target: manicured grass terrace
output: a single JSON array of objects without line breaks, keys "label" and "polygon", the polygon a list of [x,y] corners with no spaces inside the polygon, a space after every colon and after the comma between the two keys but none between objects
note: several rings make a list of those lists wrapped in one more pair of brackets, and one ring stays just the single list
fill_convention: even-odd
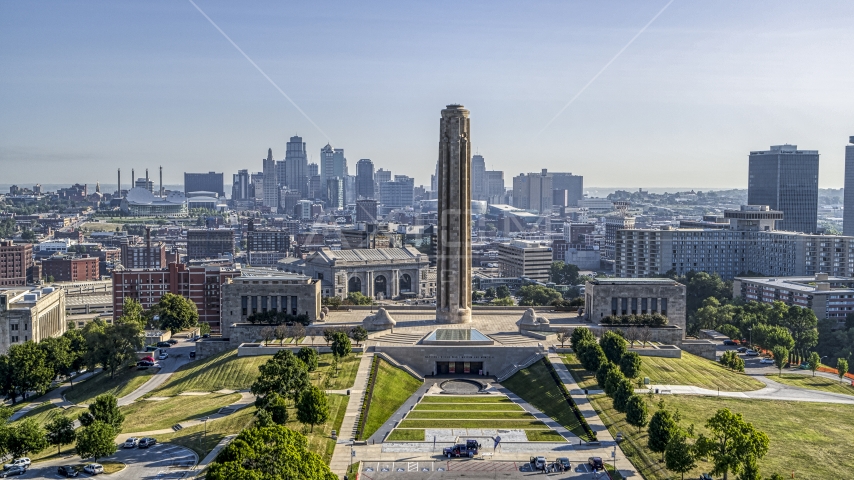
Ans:
[{"label": "manicured grass terrace", "polygon": [[201,418],[217,413],[221,408],[235,402],[241,398],[239,393],[224,395],[211,393],[207,395],[197,396],[177,396],[161,401],[138,400],[129,406],[120,407],[125,416],[125,421],[122,426],[122,433],[130,433],[166,429],[184,421]]},{"label": "manicured grass terrace", "polygon": [[91,404],[97,396],[103,394],[112,394],[118,399],[132,392],[151,378],[153,374],[157,372],[157,368],[149,368],[141,369],[133,367],[117,371],[112,379],[109,372],[103,371],[86,380],[64,390],[63,394],[68,401],[77,404]]},{"label": "manicured grass terrace", "polygon": [[402,406],[409,397],[413,395],[423,383],[403,370],[395,367],[383,360],[379,360],[376,380],[368,411],[362,438],[367,439],[377,431],[390,416]]}]

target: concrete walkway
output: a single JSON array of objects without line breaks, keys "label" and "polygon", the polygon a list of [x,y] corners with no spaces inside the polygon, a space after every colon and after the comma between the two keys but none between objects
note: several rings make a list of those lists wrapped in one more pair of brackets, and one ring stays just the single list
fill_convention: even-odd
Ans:
[{"label": "concrete walkway", "polygon": [[[854,404],[854,396],[849,395],[802,388],[777,382],[771,377],[757,375],[753,377],[764,383],[765,387],[758,390],[743,392],[733,392],[713,390],[694,386],[678,385],[651,385],[648,387],[665,394],[714,396],[745,399],[827,403],[848,404]],[[643,389],[636,389],[636,393],[645,394],[650,390],[644,387]]]},{"label": "concrete walkway", "polygon": [[526,411],[542,422],[548,427],[557,432],[566,439],[573,443],[579,443],[580,438],[550,417],[539,410],[509,390],[497,383],[492,384],[497,390],[505,395],[515,403],[519,405]]},{"label": "concrete walkway", "polygon": [[196,465],[195,469],[196,473],[190,478],[194,478],[205,470],[210,463],[214,461],[219,452],[227,446],[238,435],[229,435],[222,438],[214,448],[206,455],[204,459]]},{"label": "concrete walkway", "polygon": [[168,380],[177,369],[194,360],[189,358],[189,352],[195,349],[195,345],[193,342],[192,347],[181,342],[170,349],[168,358],[159,362],[161,366],[160,370],[154,374],[151,378],[138,388],[129,394],[116,400],[119,406],[126,406],[131,404],[138,399],[159,387]]},{"label": "concrete walkway", "polygon": [[[21,418],[25,415],[45,402],[49,402],[58,406],[64,409],[74,405],[64,400],[63,394],[65,390],[71,386],[71,382],[67,381],[62,383],[56,388],[44,395],[35,398],[31,397],[28,399],[29,403],[17,411],[10,417],[9,422],[15,421]],[[74,378],[75,385],[88,379],[99,372],[101,369],[91,372],[87,372]]]},{"label": "concrete walkway", "polygon": [[373,353],[364,353],[362,355],[348,402],[344,417],[330,464],[331,470],[341,478],[345,474],[351,462],[349,445],[353,442],[358,420],[366,389],[371,366],[374,357]]},{"label": "concrete walkway", "polygon": [[[616,448],[616,467],[625,478],[639,476],[635,468],[627,458],[592,406],[588,398],[579,387],[559,355],[550,353],[549,358],[559,377],[569,392],[590,427],[597,434],[597,438],[608,450]],[[609,459],[610,452],[606,455],[602,455],[604,461]]]}]

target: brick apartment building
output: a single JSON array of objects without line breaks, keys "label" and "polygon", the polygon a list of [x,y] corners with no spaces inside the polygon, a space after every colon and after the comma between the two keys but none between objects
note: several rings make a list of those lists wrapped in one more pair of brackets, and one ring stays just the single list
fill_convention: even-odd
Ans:
[{"label": "brick apartment building", "polygon": [[220,332],[221,312],[221,286],[230,278],[240,276],[240,271],[231,267],[213,266],[189,266],[178,263],[169,263],[168,268],[156,270],[150,269],[120,269],[113,272],[113,305],[114,319],[121,316],[125,299],[132,298],[140,302],[144,309],[149,309],[160,300],[164,294],[171,293],[191,299],[196,305],[199,313],[199,321],[209,324],[213,332]]},{"label": "brick apartment building", "polygon": [[28,281],[32,281],[32,268],[34,264],[33,255],[33,244],[16,244],[10,240],[4,240],[0,242],[0,286],[22,286],[27,285]]},{"label": "brick apartment building", "polygon": [[235,247],[235,240],[234,231],[230,229],[199,229],[197,230],[188,230],[187,235],[187,251],[188,259],[191,260],[222,257],[228,255],[234,255]]},{"label": "brick apartment building", "polygon": [[153,245],[131,245],[125,244],[121,245],[120,262],[125,269],[141,269],[145,268],[152,269],[159,269],[166,268],[167,264],[166,249],[163,242],[159,242]]},{"label": "brick apartment building", "polygon": [[45,277],[53,277],[54,281],[92,281],[100,279],[99,262],[99,258],[86,255],[81,256],[59,255],[55,255],[41,261],[41,274]]}]

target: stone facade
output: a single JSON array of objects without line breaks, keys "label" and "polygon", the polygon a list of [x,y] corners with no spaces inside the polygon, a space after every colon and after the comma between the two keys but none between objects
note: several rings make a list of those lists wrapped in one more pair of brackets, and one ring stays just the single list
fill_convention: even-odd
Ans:
[{"label": "stone facade", "polygon": [[423,287],[428,279],[429,260],[427,255],[421,253],[413,247],[365,249],[333,250],[324,247],[307,257],[301,269],[309,276],[319,281],[322,296],[329,297],[336,296],[344,300],[350,292],[359,292],[366,296],[375,298],[426,297],[432,293]]},{"label": "stone facade", "polygon": [[[247,317],[253,314],[274,311],[294,315],[307,314],[311,323],[317,321],[320,316],[321,303],[320,292],[320,282],[304,275],[288,274],[272,270],[260,269],[254,270],[244,269],[241,276],[230,279],[222,288],[222,338],[231,338],[233,326],[246,322]],[[241,341],[254,341],[255,339],[241,339]]]},{"label": "stone facade", "polygon": [[449,105],[441,113],[438,170],[438,229],[437,268],[438,278],[436,319],[438,323],[471,323],[471,183],[471,147],[469,111],[459,105]]},{"label": "stone facade", "polygon": [[0,354],[6,354],[11,345],[23,343],[30,340],[37,342],[49,337],[56,337],[61,335],[67,330],[66,313],[66,295],[64,289],[54,289],[49,287],[41,290],[19,289],[0,290]]},{"label": "stone facade", "polygon": [[668,325],[680,327],[683,335],[686,327],[686,289],[684,285],[667,278],[641,279],[613,278],[609,279],[595,279],[585,284],[585,306],[584,319],[598,324],[603,318],[613,315],[623,315],[660,313],[668,317]]},{"label": "stone facade", "polygon": [[459,362],[482,363],[484,374],[494,376],[514,364],[520,364],[535,353],[544,353],[545,349],[540,345],[517,346],[434,346],[418,345],[396,346],[383,345],[374,347],[376,352],[383,352],[402,364],[406,365],[422,376],[432,375],[436,372],[437,362]]}]

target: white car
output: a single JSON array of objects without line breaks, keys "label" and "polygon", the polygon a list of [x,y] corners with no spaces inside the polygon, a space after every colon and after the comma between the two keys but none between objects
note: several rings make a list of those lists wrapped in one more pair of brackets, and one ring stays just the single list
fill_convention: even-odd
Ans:
[{"label": "white car", "polygon": [[20,466],[26,468],[30,467],[31,461],[28,457],[23,457],[18,459],[17,459],[10,463],[8,463],[4,465],[4,469],[11,468],[9,467],[16,466]]},{"label": "white car", "polygon": [[136,437],[130,437],[124,442],[123,447],[126,448],[134,448],[137,446],[138,440]]},{"label": "white car", "polygon": [[159,356],[158,355],[159,360],[165,360],[167,357],[168,359],[168,353],[164,352],[161,352]]},{"label": "white car", "polygon": [[771,358],[765,357],[760,360],[760,363],[765,364],[773,364],[775,363],[773,359]]},{"label": "white car", "polygon": [[104,468],[101,464],[93,463],[92,464],[88,464],[83,468],[84,472],[90,474],[94,475],[99,474],[104,472]]}]

